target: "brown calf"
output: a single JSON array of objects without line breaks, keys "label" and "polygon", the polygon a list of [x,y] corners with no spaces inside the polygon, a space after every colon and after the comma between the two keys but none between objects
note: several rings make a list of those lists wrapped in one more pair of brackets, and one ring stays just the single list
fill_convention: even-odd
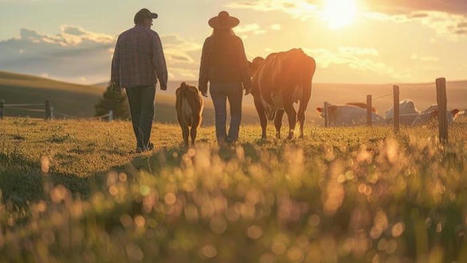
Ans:
[{"label": "brown calf", "polygon": [[202,114],[204,106],[204,102],[197,88],[193,86],[187,85],[184,81],[176,91],[176,102],[177,118],[182,130],[182,134],[185,145],[189,145],[189,135],[191,138],[192,144],[195,144],[197,134],[197,130],[201,123],[202,119]]}]

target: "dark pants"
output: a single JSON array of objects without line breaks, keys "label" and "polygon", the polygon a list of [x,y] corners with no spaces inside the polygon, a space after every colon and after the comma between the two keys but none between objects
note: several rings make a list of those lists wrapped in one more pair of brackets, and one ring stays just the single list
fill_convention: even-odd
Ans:
[{"label": "dark pants", "polygon": [[[234,142],[238,140],[239,130],[240,125],[241,121],[242,97],[242,87],[240,83],[236,83],[232,84],[210,84],[210,92],[213,102],[215,110],[215,117],[216,135],[218,143],[222,143],[226,141],[230,142]],[[229,100],[231,118],[229,131],[227,136],[226,129],[226,119],[227,115],[226,106],[226,101]]]},{"label": "dark pants", "polygon": [[142,148],[148,147],[150,142],[150,138],[154,114],[154,110],[155,86],[145,86],[143,87],[137,87],[127,88],[126,91],[128,98],[132,120],[133,127],[135,135],[137,142],[137,147]]}]

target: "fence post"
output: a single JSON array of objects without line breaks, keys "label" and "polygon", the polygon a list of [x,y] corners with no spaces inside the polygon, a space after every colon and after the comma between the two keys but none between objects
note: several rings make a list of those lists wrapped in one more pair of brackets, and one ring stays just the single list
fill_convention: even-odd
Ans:
[{"label": "fence post", "polygon": [[399,86],[395,85],[394,84],[393,89],[394,104],[393,109],[393,116],[394,132],[397,133],[399,132],[400,128],[400,112],[399,105],[400,107],[399,90]]},{"label": "fence post", "polygon": [[1,99],[3,100],[0,100],[0,119],[3,119],[4,116],[5,100]]},{"label": "fence post", "polygon": [[447,110],[447,102],[446,83],[446,79],[444,78],[439,78],[436,80],[437,98],[438,109],[439,131],[439,136],[440,142],[445,143],[449,142],[448,141],[448,133]]},{"label": "fence post", "polygon": [[49,100],[46,100],[45,103],[45,120],[49,120],[52,119],[52,116],[53,112],[52,114],[53,109],[52,108]]},{"label": "fence post", "polygon": [[324,116],[325,126],[326,128],[329,127],[329,123],[328,110],[328,102],[324,102],[324,106],[323,110],[324,112]]},{"label": "fence post", "polygon": [[110,110],[109,112],[108,121],[111,122],[113,121],[113,110]]},{"label": "fence post", "polygon": [[367,124],[370,128],[372,125],[372,95],[367,95]]}]

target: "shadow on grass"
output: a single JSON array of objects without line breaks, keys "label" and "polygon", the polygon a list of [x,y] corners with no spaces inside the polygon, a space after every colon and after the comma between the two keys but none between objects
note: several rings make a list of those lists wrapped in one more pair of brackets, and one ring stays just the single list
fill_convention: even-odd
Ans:
[{"label": "shadow on grass", "polygon": [[45,199],[47,198],[45,188],[49,185],[62,185],[68,188],[74,194],[78,194],[82,196],[87,196],[91,191],[90,185],[99,180],[88,178],[84,178],[69,174],[59,173],[51,171],[50,174],[43,174],[39,164],[26,159],[21,156],[14,154],[7,155],[0,153],[0,188],[2,195],[2,201],[7,204],[19,209],[27,207],[30,202]]},{"label": "shadow on grass", "polygon": [[[155,175],[159,174],[162,169],[169,168],[180,167],[182,163],[183,155],[185,155],[190,148],[181,145],[176,147],[164,148],[160,149],[160,150],[149,155],[143,155],[137,156],[128,164],[123,168],[122,166],[118,167],[113,167],[114,170],[119,171],[123,171],[131,175],[135,175],[140,171],[145,171]],[[256,162],[260,160],[261,151],[259,146],[264,146],[271,142],[256,141],[252,143],[248,142],[242,143],[238,145],[244,150],[244,156],[254,162]],[[236,146],[223,146],[218,148],[216,152],[223,161],[228,161],[237,157]],[[266,147],[265,149],[271,152],[278,153],[281,151],[281,147],[274,146],[274,148],[271,143],[271,147]]]},{"label": "shadow on grass", "polygon": [[[42,174],[39,162],[35,162],[16,154],[4,154],[0,153],[0,186],[2,201],[15,209],[23,209],[28,207],[31,202],[49,199],[47,189],[57,185],[62,185],[69,189],[74,196],[79,196],[84,199],[88,198],[93,192],[100,191],[107,188],[105,187],[107,175],[110,171],[126,173],[130,180],[137,178],[141,170],[157,176],[163,169],[170,168],[180,167],[182,162],[183,155],[190,149],[181,145],[168,148],[164,148],[150,154],[144,154],[136,156],[128,163],[122,165],[111,167],[109,170],[97,172],[85,178],[72,174],[61,173],[57,172],[52,169],[48,174]],[[253,162],[259,161],[260,151],[258,146],[264,146],[264,142],[259,141],[257,142],[240,144],[244,151],[245,156]],[[218,148],[218,155],[225,161],[229,160],[236,157],[236,147],[232,146]],[[280,151],[276,148],[272,147],[273,151]]]}]

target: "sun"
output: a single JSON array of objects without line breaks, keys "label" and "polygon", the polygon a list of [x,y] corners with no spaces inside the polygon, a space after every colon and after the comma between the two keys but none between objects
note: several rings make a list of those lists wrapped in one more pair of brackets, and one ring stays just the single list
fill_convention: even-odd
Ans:
[{"label": "sun", "polygon": [[323,0],[325,1],[324,5],[323,16],[324,19],[328,24],[331,29],[339,29],[351,25],[354,21],[356,16],[357,10],[357,5],[356,0]]}]

